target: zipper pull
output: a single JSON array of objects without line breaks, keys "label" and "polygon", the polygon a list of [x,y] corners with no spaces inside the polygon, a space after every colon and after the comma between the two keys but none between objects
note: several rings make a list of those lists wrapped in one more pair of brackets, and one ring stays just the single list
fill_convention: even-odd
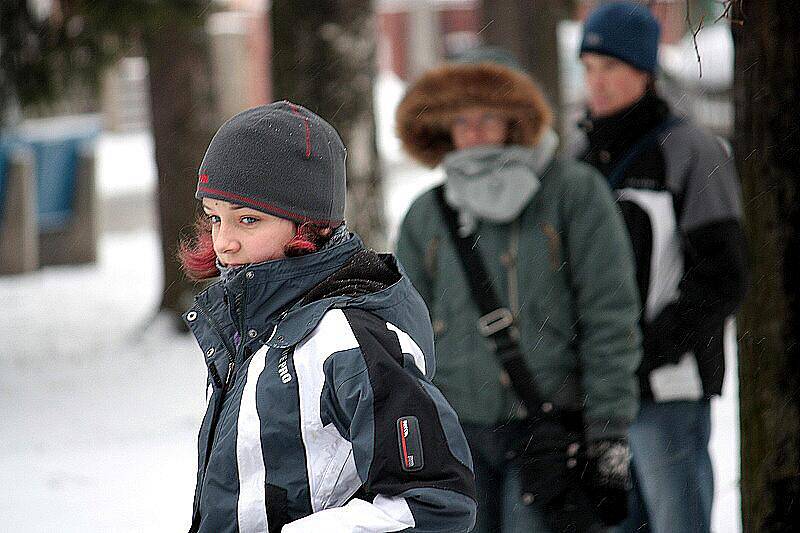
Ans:
[{"label": "zipper pull", "polygon": [[224,390],[228,390],[233,380],[235,365],[233,360],[230,360],[228,363],[227,373],[224,385]]}]

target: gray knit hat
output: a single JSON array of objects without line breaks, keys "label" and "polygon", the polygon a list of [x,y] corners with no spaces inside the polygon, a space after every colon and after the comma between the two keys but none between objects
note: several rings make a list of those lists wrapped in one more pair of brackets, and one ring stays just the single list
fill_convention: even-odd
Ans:
[{"label": "gray knit hat", "polygon": [[337,227],[344,219],[346,189],[345,148],[335,129],[320,117],[303,107],[287,101],[282,101],[246,110],[236,115],[222,125],[213,138],[200,165],[196,199],[207,197],[228,201],[300,223],[309,222]]}]

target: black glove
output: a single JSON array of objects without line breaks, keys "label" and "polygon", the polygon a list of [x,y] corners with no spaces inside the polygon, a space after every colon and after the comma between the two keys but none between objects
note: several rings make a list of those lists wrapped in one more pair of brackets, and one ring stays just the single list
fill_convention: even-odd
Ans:
[{"label": "black glove", "polygon": [[632,486],[630,467],[630,450],[626,438],[616,438],[593,441],[587,444],[587,463],[588,485],[594,505],[598,515],[605,525],[612,526],[620,523],[627,517],[628,511],[627,504],[628,492]]},{"label": "black glove", "polygon": [[521,451],[517,460],[520,470],[523,505],[537,505],[551,531],[555,533],[576,532],[587,533],[599,530],[602,524],[589,491],[581,476],[585,471],[584,454],[579,453],[580,436],[576,430],[569,431],[559,420],[548,417],[534,420],[529,420],[527,430],[523,432],[522,439],[514,448]]}]

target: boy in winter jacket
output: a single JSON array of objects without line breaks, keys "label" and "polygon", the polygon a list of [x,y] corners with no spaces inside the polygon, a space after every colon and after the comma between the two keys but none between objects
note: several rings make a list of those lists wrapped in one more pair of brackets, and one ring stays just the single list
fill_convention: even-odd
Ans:
[{"label": "boy in winter jacket", "polygon": [[[638,301],[630,249],[620,217],[602,177],[587,164],[555,158],[558,138],[551,128],[551,112],[533,81],[498,55],[500,63],[481,51],[477,59],[433,68],[410,86],[397,111],[398,134],[408,154],[428,166],[443,165],[446,177],[443,187],[428,191],[413,202],[401,226],[396,253],[432,313],[438,366],[435,382],[459,415],[472,451],[478,494],[477,532],[514,531],[550,532],[552,521],[588,513],[592,528],[618,521],[625,512],[625,491],[629,483],[627,429],[637,410],[635,371],[639,363]],[[483,263],[528,367],[544,400],[543,409],[579,413],[590,465],[579,473],[556,474],[555,485],[587,485],[599,507],[569,511],[570,502],[556,503],[554,509],[540,506],[541,495],[520,486],[521,453],[542,443],[532,437],[526,414],[497,358],[494,345],[478,330],[480,312],[443,216],[444,206],[456,211],[461,235],[469,236]],[[565,451],[561,460],[568,469],[577,467]]]},{"label": "boy in winter jacket", "polygon": [[181,253],[186,272],[196,278],[220,277],[198,296],[185,318],[204,354],[208,372],[208,408],[199,433],[199,459],[191,532],[300,532],[469,531],[475,520],[474,481],[469,450],[455,413],[430,381],[434,373],[433,336],[426,306],[394,258],[365,249],[360,239],[344,226],[346,150],[334,128],[302,106],[281,101],[241,112],[223,125],[213,138],[201,164],[196,194],[207,217],[198,224],[196,240],[184,244]]},{"label": "boy in winter jacket", "polygon": [[612,187],[625,220],[637,265],[637,278],[641,297],[644,356],[639,371],[642,408],[629,433],[637,484],[632,494],[632,513],[623,530],[641,532],[644,523],[654,532],[709,532],[713,494],[713,474],[708,449],[710,430],[710,398],[721,393],[725,364],[723,353],[723,328],[726,317],[735,311],[744,296],[746,280],[739,186],[733,159],[720,141],[685,118],[676,117],[654,89],[659,32],[658,23],[646,7],[628,1],[605,4],[587,18],[580,51],[586,74],[588,113],[581,125],[587,136],[579,156],[602,172]]}]

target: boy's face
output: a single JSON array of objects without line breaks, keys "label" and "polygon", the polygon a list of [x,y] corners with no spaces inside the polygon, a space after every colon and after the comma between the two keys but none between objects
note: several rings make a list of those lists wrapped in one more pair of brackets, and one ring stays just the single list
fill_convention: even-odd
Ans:
[{"label": "boy's face", "polygon": [[294,222],[222,200],[203,198],[202,205],[212,229],[212,239],[214,250],[221,263],[227,266],[236,266],[267,261],[284,257],[284,246],[296,235],[296,226]]},{"label": "boy's face", "polygon": [[478,107],[473,107],[460,110],[453,120],[450,126],[451,137],[454,145],[458,150],[488,145],[502,145],[506,143],[509,134],[507,122],[504,117],[490,108]]},{"label": "boy's face", "polygon": [[587,105],[592,116],[599,118],[607,117],[630,106],[642,97],[646,91],[650,75],[646,72],[637,69],[627,63],[613,57],[594,53],[586,52],[581,57],[585,72],[585,83],[587,95]]}]

